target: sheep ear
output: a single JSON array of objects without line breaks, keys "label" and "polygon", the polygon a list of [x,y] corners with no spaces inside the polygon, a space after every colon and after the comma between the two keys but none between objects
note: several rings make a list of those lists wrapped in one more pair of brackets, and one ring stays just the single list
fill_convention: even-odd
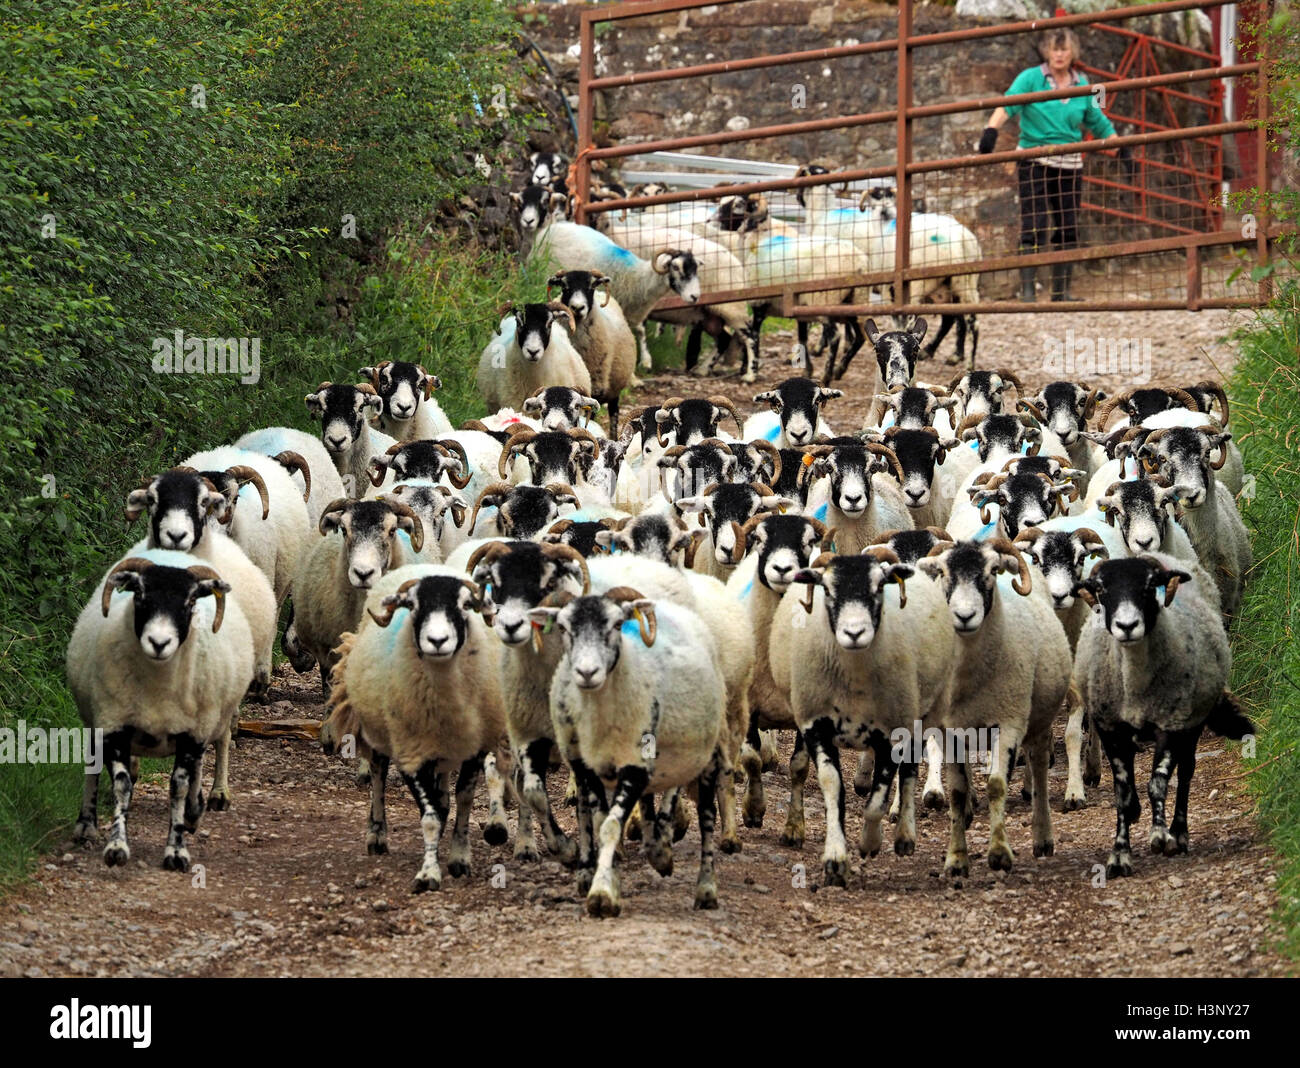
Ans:
[{"label": "sheep ear", "polygon": [[774,410],[779,411],[781,403],[780,395],[777,391],[773,390],[761,393],[753,397],[753,403],[758,404],[768,404],[772,406]]},{"label": "sheep ear", "polygon": [[595,532],[594,543],[608,549],[612,549],[616,532],[606,529]]},{"label": "sheep ear", "polygon": [[375,415],[382,413],[383,407],[383,399],[377,395],[371,394],[363,394],[364,399],[361,408],[362,413],[368,409]]},{"label": "sheep ear", "polygon": [[680,499],[674,504],[677,509],[684,512],[704,512],[712,515],[712,500],[707,497],[689,497]]},{"label": "sheep ear", "polygon": [[912,564],[900,563],[886,565],[886,572],[889,579],[900,584],[904,581],[915,576],[916,570]]},{"label": "sheep ear", "polygon": [[545,607],[537,607],[529,610],[527,614],[531,622],[539,626],[544,628],[553,623],[560,611],[558,607],[549,606]]},{"label": "sheep ear", "polygon": [[325,410],[324,389],[315,393],[307,394],[304,399],[308,411],[315,417],[322,417]]},{"label": "sheep ear", "polygon": [[125,516],[128,523],[134,522],[146,510],[148,491],[144,487],[129,492],[126,502]]},{"label": "sheep ear", "polygon": [[821,571],[810,568],[804,568],[799,570],[791,577],[790,582],[812,585],[821,585],[823,582],[823,576]]},{"label": "sheep ear", "polygon": [[322,535],[332,533],[340,528],[342,518],[345,513],[341,508],[340,510],[328,511],[322,514],[319,521],[319,530]]},{"label": "sheep ear", "polygon": [[867,339],[873,346],[875,346],[881,334],[881,332],[873,320],[869,318],[865,324],[865,331]]},{"label": "sheep ear", "polygon": [[917,317],[914,322],[910,331],[918,343],[924,339],[929,325],[925,319]]},{"label": "sheep ear", "polygon": [[510,191],[509,196],[513,204],[518,208],[522,208],[523,204],[523,200],[522,195],[517,192]]},{"label": "sheep ear", "polygon": [[960,440],[963,442],[974,440],[978,438],[978,428],[974,427],[969,427],[961,433]]},{"label": "sheep ear", "polygon": [[760,497],[760,504],[763,510],[776,510],[783,514],[788,510],[799,507],[799,502],[792,498],[778,495]]},{"label": "sheep ear", "polygon": [[918,560],[916,565],[919,571],[933,579],[937,579],[941,577],[943,572],[943,568],[939,558],[935,557],[923,557]]},{"label": "sheep ear", "polygon": [[816,404],[823,404],[827,401],[840,398],[844,396],[844,391],[837,389],[819,388],[816,395]]},{"label": "sheep ear", "polygon": [[530,397],[524,400],[522,411],[526,414],[537,415],[543,411],[543,400],[539,397]]}]

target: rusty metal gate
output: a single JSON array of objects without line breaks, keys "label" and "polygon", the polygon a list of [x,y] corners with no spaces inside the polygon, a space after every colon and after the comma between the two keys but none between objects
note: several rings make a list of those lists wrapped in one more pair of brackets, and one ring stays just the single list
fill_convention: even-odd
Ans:
[{"label": "rusty metal gate", "polygon": [[[994,313],[1254,307],[1270,299],[1272,278],[1254,279],[1240,267],[1269,264],[1271,243],[1285,232],[1260,209],[1240,217],[1224,209],[1223,139],[1252,137],[1257,175],[1268,176],[1272,160],[1262,119],[1267,115],[1266,55],[1225,66],[1214,53],[1161,41],[1119,24],[1133,18],[1222,6],[1227,0],[1184,0],[1027,22],[915,33],[912,0],[899,0],[896,37],[815,49],[597,76],[598,28],[671,13],[683,21],[698,9],[743,4],[750,0],[647,0],[592,7],[580,16],[579,151],[570,174],[580,222],[655,218],[659,211],[670,226],[727,196],[788,196],[834,204],[835,188],[891,186],[896,207],[885,257],[832,274],[824,264],[809,277],[758,285],[747,266],[744,285],[706,288],[701,303],[763,302],[776,314],[799,319],[933,312]],[[882,68],[894,67],[893,106],[864,113],[595,146],[595,95],[745,71],[830,63],[875,54]],[[914,101],[914,58],[921,50],[966,41],[1036,33],[1059,26],[1124,37],[1132,43],[1116,68],[1087,67],[1092,85],[1006,97],[998,93],[962,99]],[[877,166],[834,165],[830,172],[593,200],[593,168],[615,168],[631,156],[709,149],[784,138],[814,144],[817,133],[855,127],[892,128],[895,161]],[[1118,128],[1135,128],[1115,138],[979,154],[971,151],[937,158],[917,158],[914,133],[920,123],[936,121],[950,127],[1007,103],[1030,103],[1096,93]],[[992,196],[1015,202],[1009,174],[1020,160],[1078,152],[1086,162],[1083,208],[1089,238],[1084,246],[1026,253],[1007,234],[981,221],[977,207]],[[1090,264],[1085,299],[1073,303],[1023,302],[997,293],[1020,267],[1065,262]],[[962,258],[927,263],[913,226],[946,226],[954,221],[978,237]],[[1222,103],[1224,78],[1253,80],[1251,112],[1225,122]],[[979,279],[980,294],[953,284],[938,294],[952,301],[940,308],[907,294],[970,275]],[[1185,69],[1160,70],[1158,56],[1174,54]],[[1136,166],[1120,165],[1115,152],[1128,145]],[[786,232],[799,233],[792,219]]]}]

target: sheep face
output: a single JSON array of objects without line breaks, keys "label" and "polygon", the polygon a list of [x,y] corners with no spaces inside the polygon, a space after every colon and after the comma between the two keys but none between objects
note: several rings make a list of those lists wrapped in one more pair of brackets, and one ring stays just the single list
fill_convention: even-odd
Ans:
[{"label": "sheep face", "polygon": [[149,543],[151,547],[187,552],[191,552],[200,543],[209,518],[221,514],[226,508],[226,498],[199,474],[170,470],[150,481],[148,485],[132,491],[127,497],[126,512],[128,519],[133,519],[146,509],[149,516]]},{"label": "sheep face", "polygon": [[1160,485],[1148,478],[1131,481],[1111,484],[1107,494],[1097,499],[1097,506],[1106,516],[1108,523],[1118,523],[1118,528],[1129,552],[1134,554],[1158,550],[1163,542],[1171,517],[1178,519],[1178,491],[1172,487]]},{"label": "sheep face", "polygon": [[793,446],[809,445],[813,442],[821,408],[829,401],[843,396],[842,390],[819,387],[811,378],[795,377],[783,381],[775,389],[753,396],[754,404],[768,404],[773,412],[778,414],[785,438]]},{"label": "sheep face", "polygon": [[585,451],[579,456],[584,478],[591,487],[602,493],[607,500],[613,500],[615,493],[620,469],[628,447],[627,443],[604,439],[598,440],[594,456]]},{"label": "sheep face", "polygon": [[[579,324],[595,313],[598,301],[602,306],[608,304],[608,287],[612,279],[598,272],[575,270],[556,274],[548,280],[548,296],[551,286],[558,286],[561,291],[560,300],[573,314],[575,322]],[[603,299],[598,298],[598,293],[604,287]]]},{"label": "sheep face", "polygon": [[304,397],[309,413],[322,420],[321,441],[331,454],[338,455],[347,452],[359,438],[368,419],[383,412],[384,401],[370,386],[335,385],[326,383],[316,392]]},{"label": "sheep face", "polygon": [[452,478],[464,475],[462,460],[458,455],[440,443],[432,441],[412,441],[395,446],[385,457],[371,457],[368,468],[372,482],[376,485],[382,484],[385,472],[391,472],[395,480],[422,479],[437,483],[445,473]]},{"label": "sheep face", "polygon": [[501,534],[507,537],[521,539],[532,539],[557,519],[560,507],[566,504],[577,506],[578,502],[575,495],[566,489],[555,492],[550,486],[544,487],[521,485],[516,487],[508,494],[498,494],[482,498],[481,502],[483,506],[495,505],[498,509],[497,525]]},{"label": "sheep face", "polygon": [[544,431],[562,431],[582,426],[594,416],[600,405],[599,401],[570,387],[553,386],[543,388],[535,395],[526,399],[523,405],[523,414],[538,420]]},{"label": "sheep face", "polygon": [[1020,452],[1022,446],[1028,446],[1035,454],[1041,438],[1041,431],[1037,427],[1027,426],[1014,415],[992,415],[984,417],[978,425],[964,429],[960,436],[963,441],[977,440],[980,462],[986,461],[994,448],[999,447],[1013,454]]},{"label": "sheep face", "polygon": [[[670,288],[681,300],[688,304],[693,304],[699,300],[702,292],[698,262],[690,251],[674,251],[670,253],[659,253],[655,258],[656,269],[662,270],[666,273]],[[661,259],[667,258],[666,269],[659,266]]]},{"label": "sheep face", "polygon": [[882,332],[878,329],[873,319],[868,319],[865,325],[867,338],[873,345],[881,379],[887,389],[908,387],[915,377],[915,366],[920,354],[920,344],[927,332],[927,322],[923,319],[917,318],[909,330],[903,331],[898,330]]},{"label": "sheep face", "polygon": [[830,502],[848,518],[859,518],[865,514],[872,501],[872,474],[889,469],[888,461],[867,452],[864,446],[837,446],[831,453],[816,460],[808,469],[808,482],[826,476],[830,476]]},{"label": "sheep face", "polygon": [[888,546],[899,558],[901,562],[915,565],[920,559],[924,558],[939,541],[948,539],[939,537],[934,528],[896,531],[882,543]]},{"label": "sheep face", "polygon": [[[587,596],[574,599],[562,608],[542,607],[531,610],[530,619],[545,628],[553,623],[560,630],[568,658],[572,682],[581,691],[598,691],[616,668],[623,650],[624,624],[637,617],[653,619],[653,601],[641,598],[614,600],[606,596]],[[651,629],[646,645],[653,643],[653,633]],[[643,641],[646,633],[643,625]]]},{"label": "sheep face", "polygon": [[1017,571],[1027,579],[1025,564],[1017,549],[1004,539],[996,538],[985,542],[963,541],[934,556],[928,556],[919,561],[919,569],[939,582],[949,605],[955,631],[958,635],[969,636],[977,632],[992,609],[997,575],[1005,571]]},{"label": "sheep face", "polygon": [[342,504],[336,502],[322,514],[319,525],[320,531],[324,536],[339,530],[342,535],[347,577],[351,586],[360,590],[369,589],[391,566],[395,541],[399,530],[406,530],[417,552],[422,544],[423,529],[418,518],[397,513],[388,501],[353,500]]},{"label": "sheep face", "polygon": [[490,597],[492,624],[497,635],[507,646],[518,646],[530,638],[529,613],[550,593],[560,590],[575,594],[582,591],[583,576],[576,560],[551,555],[537,543],[524,541],[506,543],[506,549],[494,551],[475,566],[471,577],[484,591],[485,603]]},{"label": "sheep face", "polygon": [[794,575],[802,568],[807,568],[825,531],[811,519],[796,515],[770,515],[763,518],[754,528],[748,540],[753,552],[757,553],[757,578],[763,586],[779,594],[788,589]]},{"label": "sheep face", "polygon": [[1047,476],[1033,473],[1017,473],[1006,478],[991,491],[973,487],[972,503],[981,508],[996,503],[1000,509],[1000,525],[1006,537],[1013,538],[1023,530],[1040,526],[1052,516],[1057,503],[1056,488]]},{"label": "sheep face", "polygon": [[441,381],[437,376],[431,375],[421,366],[413,363],[386,361],[374,367],[362,367],[358,373],[371,380],[383,403],[382,413],[388,419],[402,423],[414,418],[421,402],[429,397],[433,391],[441,387]]},{"label": "sheep face", "polygon": [[557,544],[570,546],[585,558],[597,553],[608,551],[606,544],[598,540],[600,535],[612,533],[606,520],[586,521],[560,520],[545,533],[541,540],[543,544]]},{"label": "sheep face", "polygon": [[[135,569],[128,568],[112,572],[106,579],[104,614],[108,615],[108,600],[113,590],[125,590],[134,594],[133,627],[145,659],[159,663],[169,661],[188,638],[193,617],[198,609],[198,599],[209,596],[221,597],[232,588],[205,567],[208,576],[197,575],[190,570],[153,564]],[[220,628],[219,614],[214,620],[213,631]]]},{"label": "sheep face", "polygon": [[567,197],[561,192],[552,190],[547,185],[528,185],[522,193],[510,192],[510,198],[519,214],[520,227],[526,233],[535,232],[545,225],[548,216],[553,215],[562,220],[566,215]]},{"label": "sheep face", "polygon": [[422,483],[399,483],[378,499],[385,500],[393,499],[405,504],[419,517],[426,538],[440,542],[444,532],[448,512],[450,512],[454,526],[458,529],[463,526],[466,514],[470,506],[465,498],[447,487]]},{"label": "sheep face", "polygon": [[654,559],[675,567],[677,554],[681,552],[693,557],[692,547],[697,538],[704,536],[702,531],[689,532],[680,524],[662,515],[646,513],[629,520],[619,529],[596,533],[596,542],[612,551],[615,549]]},{"label": "sheep face", "polygon": [[1171,603],[1180,582],[1190,581],[1192,577],[1188,572],[1168,569],[1152,558],[1134,557],[1103,561],[1096,566],[1089,578],[1076,586],[1076,593],[1091,603],[1095,612],[1103,616],[1107,632],[1122,646],[1137,644],[1152,631],[1157,622],[1160,608]]},{"label": "sheep face", "polygon": [[554,321],[564,313],[545,304],[531,303],[515,309],[514,314],[516,325],[516,341],[524,360],[533,363],[541,362],[549,345]]},{"label": "sheep face", "polygon": [[1202,428],[1178,427],[1153,432],[1138,452],[1139,457],[1148,471],[1158,474],[1176,490],[1179,503],[1187,509],[1198,509],[1208,500],[1212,486],[1211,468],[1216,466],[1212,454],[1218,449],[1218,466],[1222,466],[1231,433],[1207,426]]},{"label": "sheep face", "polygon": [[730,483],[738,470],[738,460],[720,439],[712,438],[689,447],[677,446],[670,447],[659,460],[658,465],[663,471],[676,473],[676,478],[665,477],[663,481],[663,493],[670,502],[698,495],[711,483]]},{"label": "sheep face", "polygon": [[1009,385],[1018,385],[1018,381],[1012,376],[1000,374],[996,371],[973,371],[962,375],[951,384],[951,395],[960,403],[963,419],[975,416],[983,417],[1004,414],[1003,394]]},{"label": "sheep face", "polygon": [[780,478],[772,484],[777,493],[798,500],[800,508],[806,506],[809,488],[808,481],[799,477],[803,470],[804,453],[802,449],[779,449],[782,467]]},{"label": "sheep face", "polygon": [[825,567],[801,569],[792,578],[792,582],[823,586],[827,621],[838,645],[846,651],[864,650],[871,644],[879,628],[883,609],[883,587],[890,581],[901,583],[915,572],[911,566],[878,558],[874,553],[867,551],[862,554],[830,557]]},{"label": "sheep face", "polygon": [[528,158],[530,172],[528,181],[531,186],[548,186],[564,169],[565,165],[564,156],[556,152],[533,152]]},{"label": "sheep face", "polygon": [[708,522],[712,534],[714,557],[719,566],[735,566],[743,558],[744,546],[740,539],[741,527],[761,511],[789,509],[795,506],[796,501],[766,492],[769,488],[758,484],[724,484],[709,487],[702,496],[680,499],[675,506],[680,512],[701,512],[701,522]]},{"label": "sheep face", "polygon": [[1044,425],[1068,447],[1076,443],[1094,413],[1095,405],[1106,398],[1106,394],[1099,390],[1090,390],[1086,386],[1066,381],[1059,381],[1048,384],[1032,401],[1044,418]]},{"label": "sheep face", "polygon": [[1052,599],[1053,607],[1057,612],[1066,612],[1074,606],[1075,588],[1082,579],[1085,565],[1090,558],[1097,555],[1108,556],[1107,550],[1093,531],[1082,528],[1074,531],[1058,531],[1036,532],[1034,536],[1025,538],[1024,551],[1036,564],[1042,573],[1045,586]]},{"label": "sheep face", "polygon": [[725,397],[671,399],[655,411],[653,418],[666,441],[671,434],[671,443],[688,447],[717,436],[719,423],[727,416],[734,418],[740,430],[741,422],[731,403]]},{"label": "sheep face", "polygon": [[[887,436],[888,443],[898,460],[903,476],[900,482],[907,505],[911,508],[922,508],[930,502],[936,465],[944,463],[948,450],[960,444],[952,438],[942,442],[934,429],[891,429]],[[898,476],[887,464],[885,469]]]},{"label": "sheep face", "polygon": [[396,612],[406,608],[410,613],[410,634],[417,655],[420,659],[434,662],[451,660],[465,644],[469,631],[470,618],[479,608],[478,592],[465,580],[451,576],[427,576],[419,580],[404,583],[398,592],[383,599],[381,605],[385,615],[374,617],[381,626],[388,626]]},{"label": "sheep face", "polygon": [[1180,401],[1163,388],[1153,387],[1133,390],[1128,398],[1118,406],[1128,414],[1133,423],[1139,423],[1150,417],[1163,411],[1175,409],[1183,406]]},{"label": "sheep face", "polygon": [[577,482],[583,453],[594,454],[596,447],[594,442],[573,439],[564,431],[538,433],[526,440],[518,450],[529,460],[532,484],[539,485],[554,482],[572,484]]}]

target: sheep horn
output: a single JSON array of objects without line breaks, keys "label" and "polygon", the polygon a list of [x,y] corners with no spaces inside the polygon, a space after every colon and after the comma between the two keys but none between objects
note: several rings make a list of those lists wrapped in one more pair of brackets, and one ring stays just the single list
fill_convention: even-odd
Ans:
[{"label": "sheep horn", "polygon": [[303,476],[305,487],[303,495],[304,501],[310,499],[311,487],[311,474],[306,460],[297,452],[286,450],[272,457],[276,461],[286,468],[290,474],[297,472]]},{"label": "sheep horn", "polygon": [[421,519],[408,505],[403,502],[389,498],[384,501],[395,515],[412,519],[413,527],[409,534],[413,550],[418,554],[423,546],[423,527]]},{"label": "sheep horn", "polygon": [[715,394],[708,397],[707,400],[712,404],[727,411],[735,421],[739,435],[743,436],[743,425],[740,417],[730,399],[723,396]]},{"label": "sheep horn", "polygon": [[1035,402],[1029,399],[1021,398],[1017,403],[1018,410],[1023,409],[1034,415],[1040,423],[1047,424],[1047,416]]},{"label": "sheep horn", "polygon": [[823,539],[827,532],[826,525],[812,516],[804,516],[803,518],[812,526],[815,535],[819,541]]},{"label": "sheep horn", "polygon": [[373,456],[367,464],[367,475],[373,487],[378,487],[382,485],[387,475],[388,462],[386,458]]},{"label": "sheep horn", "polygon": [[591,582],[587,562],[581,554],[570,545],[561,543],[548,543],[541,546],[542,554],[554,560],[573,560],[578,566],[582,575],[582,595],[586,597],[590,592]]},{"label": "sheep horn", "polygon": [[471,480],[472,476],[467,453],[462,443],[453,438],[440,439],[439,443],[444,449],[458,457],[462,474],[458,476],[452,472],[450,468],[446,472],[449,480],[456,489],[464,489]]},{"label": "sheep horn", "polygon": [[421,579],[416,578],[404,581],[393,594],[385,597],[381,603],[382,607],[382,615],[376,614],[373,610],[367,609],[369,615],[380,627],[387,627],[391,622],[393,616],[398,609],[406,606],[400,603],[404,599],[404,595],[409,588],[418,584]]},{"label": "sheep horn", "polygon": [[1229,423],[1229,405],[1225,392],[1221,386],[1211,380],[1206,380],[1196,384],[1193,388],[1213,394],[1214,398],[1219,402],[1222,413],[1221,425],[1225,430]]},{"label": "sheep horn", "polygon": [[135,572],[145,571],[157,565],[153,561],[140,557],[129,557],[117,563],[105,577],[101,600],[101,607],[104,618],[109,614],[110,602],[112,594],[117,588],[107,581],[116,573],[129,570]]},{"label": "sheep horn", "polygon": [[318,529],[321,534],[325,536],[324,522],[327,517],[337,512],[345,512],[351,502],[349,498],[343,497],[334,500],[328,504],[321,514],[318,524]]},{"label": "sheep horn", "polygon": [[[653,254],[651,261],[652,268],[658,274],[662,275],[667,274],[673,257],[676,253],[675,250],[663,249]],[[659,266],[659,261],[662,256],[667,256],[668,260],[662,269]]]},{"label": "sheep horn", "polygon": [[571,334],[576,332],[576,320],[571,309],[566,305],[561,302],[555,301],[556,302],[548,301],[545,306],[553,313],[563,313],[569,319],[569,329]]},{"label": "sheep horn", "polygon": [[960,440],[965,430],[976,427],[983,421],[983,417],[978,415],[969,415],[964,417],[956,429],[955,436]]},{"label": "sheep horn", "polygon": [[599,450],[599,443],[593,434],[584,428],[575,427],[569,429],[567,433],[571,440],[582,442],[590,442],[593,450],[593,454]]},{"label": "sheep horn", "polygon": [[269,500],[267,488],[260,474],[253,468],[242,465],[236,465],[226,469],[225,474],[236,479],[241,486],[250,483],[254,485],[260,497],[262,508],[262,520],[266,519],[269,513]]},{"label": "sheep horn", "polygon": [[480,562],[485,561],[490,564],[496,557],[511,552],[509,543],[501,541],[489,541],[475,549],[471,554],[467,563],[466,572],[472,574]]},{"label": "sheep horn", "polygon": [[1104,430],[1109,419],[1115,408],[1131,398],[1135,390],[1131,387],[1109,398],[1101,405],[1096,414],[1096,425],[1099,430]]},{"label": "sheep horn", "polygon": [[[642,640],[647,647],[652,646],[655,640],[657,632],[657,623],[653,608],[643,611],[638,609],[634,615],[639,624]],[[645,599],[640,592],[630,587],[620,586],[606,590],[604,596],[619,603]]]},{"label": "sheep horn", "polygon": [[873,543],[862,550],[862,555],[871,555],[876,559],[882,563],[890,563],[895,564],[900,563],[900,559],[895,551],[886,544]]},{"label": "sheep horn", "polygon": [[819,544],[820,549],[826,554],[828,550],[833,552],[834,543],[837,535],[837,527],[824,527]]},{"label": "sheep horn", "polygon": [[[220,629],[224,618],[225,600],[225,590],[219,587],[215,587],[210,591],[215,600],[216,607],[212,627],[212,633],[217,633]],[[196,579],[222,581],[218,573],[208,565],[192,565],[185,570]]]},{"label": "sheep horn", "polygon": [[530,429],[514,433],[504,444],[498,459],[498,473],[501,478],[508,478],[507,463],[512,461],[514,452],[529,443],[538,435]]},{"label": "sheep horn", "polygon": [[1101,391],[1098,389],[1090,389],[1084,402],[1083,409],[1083,418],[1086,423],[1094,417],[1096,407]]},{"label": "sheep horn", "polygon": [[1013,544],[1019,545],[1020,544],[1032,545],[1039,537],[1043,536],[1045,532],[1039,528],[1033,527],[1028,527],[1016,534],[1012,540]]},{"label": "sheep horn", "polygon": [[475,503],[471,517],[471,521],[468,533],[472,535],[475,526],[476,520],[485,498],[490,495],[501,494],[507,495],[515,488],[506,482],[491,483],[482,490]]},{"label": "sheep horn", "polygon": [[1104,558],[1109,558],[1109,553],[1100,535],[1091,528],[1084,527],[1076,529],[1075,534],[1079,538],[1085,549],[1089,550],[1089,555],[1100,555]]},{"label": "sheep horn", "polygon": [[1181,403],[1188,410],[1199,412],[1200,408],[1196,401],[1187,391],[1175,386],[1163,386],[1162,389],[1170,396]]},{"label": "sheep horn", "polygon": [[1022,596],[1027,596],[1032,590],[1032,581],[1026,560],[1021,554],[1018,547],[1005,538],[997,537],[988,540],[985,544],[999,553],[1004,553],[1014,556],[1018,563],[1018,578],[1012,580],[1012,587],[1016,593]]},{"label": "sheep horn", "polygon": [[358,383],[353,388],[359,392],[369,395],[378,396],[377,389],[368,383]]},{"label": "sheep horn", "polygon": [[866,451],[885,457],[895,471],[900,483],[905,482],[906,478],[896,454],[887,446],[867,441],[863,446]]},{"label": "sheep horn", "polygon": [[475,419],[464,420],[457,429],[464,431],[469,430],[487,433],[491,433],[488,427],[481,420]]},{"label": "sheep horn", "polygon": [[1025,393],[1024,387],[1017,375],[1013,372],[999,369],[996,373],[1005,381],[1014,386],[1019,394]]},{"label": "sheep horn", "polygon": [[731,553],[731,561],[733,565],[738,565],[743,558],[744,553],[745,539],[742,526],[739,522],[733,520],[729,523],[735,536],[735,541]]},{"label": "sheep horn", "polygon": [[771,455],[774,469],[771,479],[773,483],[779,482],[782,470],[782,463],[779,451],[772,442],[761,438],[748,443],[750,447]]}]

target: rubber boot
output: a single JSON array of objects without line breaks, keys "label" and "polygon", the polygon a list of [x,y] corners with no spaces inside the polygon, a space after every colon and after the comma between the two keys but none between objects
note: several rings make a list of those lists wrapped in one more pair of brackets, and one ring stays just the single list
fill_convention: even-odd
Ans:
[{"label": "rubber boot", "polygon": [[1027,266],[1020,268],[1021,291],[1019,299],[1023,302],[1036,302],[1036,283],[1037,267]]},{"label": "rubber boot", "polygon": [[1074,302],[1083,299],[1070,295],[1069,288],[1073,266],[1072,262],[1056,262],[1051,265],[1051,300],[1055,302]]}]

